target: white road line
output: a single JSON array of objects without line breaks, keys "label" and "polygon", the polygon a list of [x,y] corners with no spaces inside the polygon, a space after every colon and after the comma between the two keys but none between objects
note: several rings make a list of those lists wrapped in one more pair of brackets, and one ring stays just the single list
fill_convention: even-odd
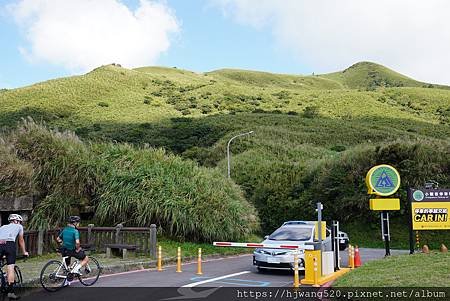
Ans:
[{"label": "white road line", "polygon": [[192,283],[182,286],[183,287],[194,287],[203,284],[216,281],[219,280],[225,279],[230,277],[237,276],[249,273],[252,271],[244,271],[238,273],[230,274],[214,278],[201,281]]},{"label": "white road line", "polygon": [[[141,269],[122,272],[108,274],[100,275],[100,278],[106,278],[110,277],[123,275],[136,273],[156,271],[156,267],[152,267],[150,268],[145,268]],[[202,263],[212,262],[225,260],[230,259],[242,258],[243,257],[249,256],[252,254],[245,254],[243,255],[239,255],[227,257],[215,258],[202,260]],[[169,264],[167,265],[163,265],[163,270],[166,271],[168,267],[169,268],[176,267],[176,264]],[[182,263],[182,266],[188,265],[197,264],[197,261],[192,261],[188,262]]]}]

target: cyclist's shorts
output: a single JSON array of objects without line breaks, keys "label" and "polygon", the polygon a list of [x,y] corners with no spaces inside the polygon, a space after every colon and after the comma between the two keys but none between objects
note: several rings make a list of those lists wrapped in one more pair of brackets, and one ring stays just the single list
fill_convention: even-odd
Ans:
[{"label": "cyclist's shorts", "polygon": [[15,264],[16,260],[16,243],[11,241],[8,241],[0,240],[0,255],[1,257],[5,256],[7,265]]},{"label": "cyclist's shorts", "polygon": [[77,252],[74,250],[70,250],[63,248],[60,249],[62,257],[70,256],[68,257],[73,257],[79,260],[82,260],[86,258],[86,256],[84,250],[79,250],[81,251]]}]

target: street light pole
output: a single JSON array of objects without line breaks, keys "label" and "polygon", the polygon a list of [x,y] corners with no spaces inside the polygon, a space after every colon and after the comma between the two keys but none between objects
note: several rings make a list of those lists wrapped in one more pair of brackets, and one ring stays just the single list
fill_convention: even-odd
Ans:
[{"label": "street light pole", "polygon": [[230,145],[232,141],[233,140],[238,137],[244,136],[245,135],[249,135],[253,133],[255,131],[249,131],[251,132],[242,133],[237,135],[233,137],[228,141],[227,148],[227,162],[228,170],[227,168],[228,174],[228,178],[232,177],[230,175],[231,166],[230,165]]}]

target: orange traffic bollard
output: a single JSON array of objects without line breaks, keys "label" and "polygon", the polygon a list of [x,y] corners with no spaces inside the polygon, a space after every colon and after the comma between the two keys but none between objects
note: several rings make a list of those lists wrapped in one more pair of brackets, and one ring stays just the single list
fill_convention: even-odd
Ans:
[{"label": "orange traffic bollard", "polygon": [[349,245],[348,248],[348,267],[353,269],[354,267],[354,250],[353,246]]},{"label": "orange traffic bollard", "polygon": [[157,268],[157,271],[163,271],[162,266],[162,248],[160,245],[158,248]]},{"label": "orange traffic bollard", "polygon": [[298,250],[295,250],[294,257],[294,288],[298,288],[300,285],[299,278],[299,274],[298,257]]},{"label": "orange traffic bollard", "polygon": [[202,250],[200,247],[198,250],[198,258],[197,269],[197,273],[195,274],[200,275],[204,274],[202,272]]},{"label": "orange traffic bollard", "polygon": [[428,245],[424,245],[422,248],[422,252],[426,254],[429,254],[430,252]]},{"label": "orange traffic bollard", "polygon": [[441,244],[440,248],[440,252],[445,253],[449,252],[448,251],[448,248],[443,244]]},{"label": "orange traffic bollard", "polygon": [[315,256],[313,257],[314,275],[314,284],[311,286],[316,287],[320,287],[320,285],[318,283],[319,279],[318,270],[317,257]]},{"label": "orange traffic bollard", "polygon": [[177,268],[176,272],[178,273],[182,272],[181,267],[181,247],[178,247],[177,254]]},{"label": "orange traffic bollard", "polygon": [[360,267],[362,265],[359,249],[357,245],[356,244],[354,251],[354,266],[356,267]]}]

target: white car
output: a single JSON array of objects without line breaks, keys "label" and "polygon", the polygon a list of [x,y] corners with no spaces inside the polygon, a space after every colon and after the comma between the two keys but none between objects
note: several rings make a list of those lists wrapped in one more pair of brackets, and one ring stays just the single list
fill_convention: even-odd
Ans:
[{"label": "white car", "polygon": [[[265,239],[262,243],[266,245],[284,245],[282,244],[305,246],[305,243],[314,243],[314,232],[315,222],[294,221],[290,221],[285,223],[270,235],[265,237]],[[293,269],[294,261],[294,250],[287,249],[257,248],[253,254],[253,264],[259,269],[282,269],[289,270]],[[327,236],[323,239],[325,251],[331,251],[331,239],[330,232],[327,228]],[[299,269],[304,271],[304,251],[299,249]]]}]

